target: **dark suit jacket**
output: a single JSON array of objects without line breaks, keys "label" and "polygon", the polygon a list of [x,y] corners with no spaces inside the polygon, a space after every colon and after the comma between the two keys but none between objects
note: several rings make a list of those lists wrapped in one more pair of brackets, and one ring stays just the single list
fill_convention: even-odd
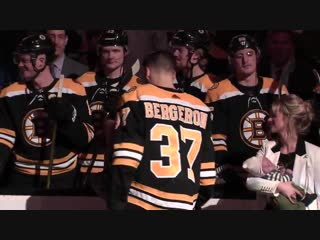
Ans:
[{"label": "dark suit jacket", "polygon": [[[317,83],[317,80],[314,75],[312,71],[313,67],[308,64],[304,61],[297,59],[296,60],[294,71],[290,74],[287,87],[289,92],[295,94],[299,96],[305,100],[314,98],[313,97],[313,89]],[[267,77],[271,77],[271,67],[267,59],[262,59],[261,64],[260,62],[259,75]]]},{"label": "dark suit jacket", "polygon": [[89,71],[89,68],[85,65],[78,62],[66,56],[64,60],[64,61],[61,73],[62,75],[63,73],[66,78],[70,78],[75,79],[79,77],[86,72]]}]

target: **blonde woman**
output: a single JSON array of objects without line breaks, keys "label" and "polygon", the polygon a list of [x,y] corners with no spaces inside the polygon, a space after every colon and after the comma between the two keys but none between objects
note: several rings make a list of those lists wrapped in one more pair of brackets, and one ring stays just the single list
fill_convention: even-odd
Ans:
[{"label": "blonde woman", "polygon": [[[310,143],[303,140],[303,136],[307,133],[314,117],[314,113],[311,103],[303,100],[294,94],[282,96],[272,104],[268,125],[269,129],[274,136],[273,140],[266,141],[257,155],[246,160],[243,164],[243,168],[251,174],[251,177],[247,178],[246,185],[248,189],[259,192],[264,194],[269,203],[276,203],[281,204],[286,202],[285,207],[279,206],[273,209],[298,209],[315,210],[320,209],[320,202],[319,198],[320,192],[320,148]],[[269,204],[267,206],[276,206]]]}]

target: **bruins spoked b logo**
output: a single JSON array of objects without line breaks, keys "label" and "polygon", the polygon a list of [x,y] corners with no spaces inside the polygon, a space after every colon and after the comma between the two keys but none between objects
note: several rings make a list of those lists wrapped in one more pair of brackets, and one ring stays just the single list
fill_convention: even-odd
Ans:
[{"label": "bruins spoked b logo", "polygon": [[47,146],[51,144],[51,140],[52,134],[53,124],[52,120],[49,119],[48,114],[44,109],[45,108],[38,108],[30,111],[26,114],[23,120],[22,126],[22,130],[23,136],[26,142],[32,146],[36,147],[40,147]]},{"label": "bruins spoked b logo", "polygon": [[264,129],[264,125],[265,119],[268,114],[267,112],[259,109],[253,109],[245,114],[242,118],[240,122],[240,129],[239,127],[241,137],[243,142],[247,145],[251,147],[256,149],[260,149],[263,143],[263,140],[267,139],[266,138],[266,134]]}]

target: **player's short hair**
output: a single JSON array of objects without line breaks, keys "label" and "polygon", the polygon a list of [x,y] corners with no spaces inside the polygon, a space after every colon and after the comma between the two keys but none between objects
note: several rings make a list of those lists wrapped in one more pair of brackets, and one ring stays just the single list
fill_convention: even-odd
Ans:
[{"label": "player's short hair", "polygon": [[171,52],[163,50],[159,50],[148,55],[144,58],[143,65],[144,67],[148,67],[153,68],[158,70],[162,70],[168,72],[172,72],[176,70],[176,63],[174,55]]}]

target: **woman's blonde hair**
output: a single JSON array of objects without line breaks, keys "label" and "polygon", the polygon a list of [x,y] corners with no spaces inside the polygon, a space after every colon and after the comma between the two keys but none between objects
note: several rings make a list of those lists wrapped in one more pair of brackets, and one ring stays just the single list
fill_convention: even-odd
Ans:
[{"label": "woman's blonde hair", "polygon": [[273,102],[272,107],[272,111],[275,112],[278,110],[286,116],[288,117],[288,134],[290,135],[295,132],[299,135],[303,135],[307,134],[312,121],[313,121],[315,115],[311,101],[305,101],[296,95],[292,94],[287,95],[283,95],[278,99]]}]

